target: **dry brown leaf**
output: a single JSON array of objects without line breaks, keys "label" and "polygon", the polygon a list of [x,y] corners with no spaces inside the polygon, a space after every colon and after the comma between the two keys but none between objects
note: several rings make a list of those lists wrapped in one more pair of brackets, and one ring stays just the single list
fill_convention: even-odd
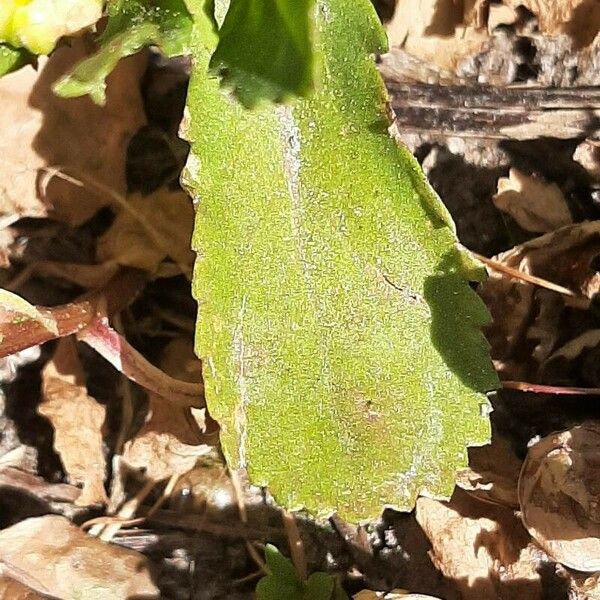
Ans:
[{"label": "dry brown leaf", "polygon": [[509,172],[509,177],[498,179],[498,192],[492,199],[497,208],[507,213],[525,230],[538,233],[550,232],[572,223],[572,217],[565,198],[559,187],[553,183],[546,183],[536,178],[526,175],[513,167]]},{"label": "dry brown leaf", "polygon": [[[508,276],[488,268],[489,277],[480,287],[479,292],[492,315],[492,323],[485,332],[491,347],[491,354],[501,378],[536,382],[540,381],[541,366],[556,349],[557,339],[570,340],[570,330],[560,327],[562,314],[571,301],[564,296]],[[568,226],[529,241],[497,256],[496,260],[507,266],[558,284],[580,295],[591,299],[600,289],[600,275],[594,266],[595,258],[600,255],[600,220]]]},{"label": "dry brown leaf", "polygon": [[23,576],[27,578],[26,584],[40,593],[54,595],[60,598],[87,600],[123,600],[135,598],[159,598],[159,592],[151,578],[149,562],[143,555],[134,551],[105,543],[86,534],[63,517],[52,515],[27,519],[9,528],[0,531],[0,559],[11,576],[21,581]]},{"label": "dry brown leaf", "polygon": [[52,597],[48,595],[39,593],[32,588],[6,575],[2,575],[0,569],[0,599],[5,600],[52,600]]},{"label": "dry brown leaf", "polygon": [[95,191],[54,178],[44,190],[39,186],[43,168],[56,166],[79,171],[122,193],[126,191],[125,156],[128,141],[145,122],[144,110],[138,83],[145,68],[146,58],[142,54],[122,60],[108,78],[106,107],[98,107],[87,97],[72,99],[59,98],[51,91],[51,85],[76,62],[85,56],[86,43],[82,40],[76,40],[56,50],[49,59],[40,58],[38,72],[30,65],[0,79],[0,99],[3,109],[0,114],[0,129],[3,133],[0,147],[2,154],[0,165],[0,219],[13,219],[17,216],[43,217],[49,213],[54,217],[77,226],[88,219],[109,200]]},{"label": "dry brown leaf", "polygon": [[572,595],[577,599],[581,598],[585,600],[600,600],[600,573],[597,573],[591,576],[589,574],[577,573],[572,573],[571,587]]},{"label": "dry brown leaf", "polygon": [[115,262],[108,262],[99,264],[68,263],[52,261],[36,261],[30,265],[25,273],[21,272],[19,279],[26,280],[34,275],[48,277],[56,277],[88,289],[97,289],[102,287],[116,274],[119,269],[119,265]]},{"label": "dry brown leaf", "polygon": [[596,422],[588,422],[566,431],[545,437],[530,447],[519,481],[519,498],[523,522],[532,536],[549,555],[566,566],[584,572],[600,571],[600,425]]},{"label": "dry brown leaf", "polygon": [[88,395],[82,366],[79,360],[74,339],[68,336],[59,341],[52,359],[44,368],[42,374],[42,390],[43,400],[38,409],[39,413],[49,419],[55,431],[54,447],[60,456],[68,476],[73,483],[83,484],[82,492],[75,504],[82,506],[108,502],[103,482],[106,476],[106,463],[103,451],[102,428],[105,418],[105,408]]},{"label": "dry brown leaf", "polygon": [[386,26],[391,46],[402,46],[405,50],[427,63],[434,64],[443,69],[454,70],[462,58],[478,52],[488,37],[487,30],[481,26],[481,2],[473,1],[464,3],[458,3],[451,0],[398,0],[393,17]]},{"label": "dry brown leaf", "polygon": [[[1,223],[2,218],[0,215],[0,268],[5,268],[9,266],[12,252],[11,246],[12,246],[16,236],[16,231],[12,228],[6,226]],[[19,217],[16,217],[7,219],[7,222],[13,222]]]},{"label": "dry brown leaf", "polygon": [[[541,364],[539,369],[541,381],[550,381],[556,378],[557,371],[561,378],[568,374],[570,367],[576,367],[579,365],[583,371],[586,358],[587,352],[594,351],[600,347],[600,329],[591,329],[570,340],[556,350]],[[584,383],[594,386],[597,382],[592,381]],[[590,360],[595,364],[596,360],[593,354]],[[595,368],[592,373],[595,374]]]},{"label": "dry brown leaf", "polygon": [[521,6],[525,7],[537,16],[540,29],[543,33],[553,36],[567,34],[572,37],[577,47],[582,47],[591,43],[600,29],[600,4],[595,0],[503,0],[506,4],[514,8]]},{"label": "dry brown leaf", "polygon": [[600,182],[600,140],[592,139],[586,139],[577,146],[573,155],[573,160],[580,163],[594,182]]},{"label": "dry brown leaf", "polygon": [[134,195],[128,199],[129,211],[121,210],[112,226],[98,241],[98,261],[103,262],[117,262],[122,265],[141,269],[154,273],[162,261],[168,256],[178,265],[183,273],[191,277],[194,255],[191,249],[191,237],[194,219],[194,212],[191,200],[184,192],[161,189],[148,196]]},{"label": "dry brown leaf", "polygon": [[[158,481],[177,475],[181,475],[193,469],[200,457],[212,454],[214,447],[206,444],[206,438],[203,434],[204,423],[196,420],[204,415],[203,410],[192,412],[192,409],[173,406],[158,395],[149,393],[149,408],[146,422],[134,438],[124,445],[123,462],[132,469],[143,469],[147,478]],[[201,371],[200,362],[194,354],[191,340],[175,339],[164,350],[161,366],[166,373],[184,381],[201,382]]]},{"label": "dry brown leaf", "polygon": [[48,483],[44,479],[33,474],[13,467],[8,466],[6,467],[0,467],[0,489],[5,488],[15,488],[24,491],[41,500],[56,502],[74,503],[80,495],[81,491],[77,488],[71,485],[62,483]]},{"label": "dry brown leaf", "polygon": [[416,518],[432,544],[432,559],[444,575],[455,582],[464,600],[490,600],[512,598],[542,599],[541,579],[537,569],[539,562],[543,557],[542,553],[530,544],[530,539],[522,525],[511,510],[470,499],[465,493],[457,490],[450,503],[441,502],[428,498],[418,498],[416,510]]}]

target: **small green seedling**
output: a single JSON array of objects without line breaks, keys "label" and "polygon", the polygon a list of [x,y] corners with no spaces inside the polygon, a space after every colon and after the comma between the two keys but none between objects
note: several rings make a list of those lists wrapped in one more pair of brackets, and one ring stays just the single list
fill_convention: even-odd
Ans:
[{"label": "small green seedling", "polygon": [[291,561],[282,555],[275,546],[268,544],[265,548],[266,564],[271,573],[260,580],[256,589],[256,600],[348,600],[348,597],[342,588],[337,577],[321,572],[317,572],[310,575],[307,581],[301,581]]}]

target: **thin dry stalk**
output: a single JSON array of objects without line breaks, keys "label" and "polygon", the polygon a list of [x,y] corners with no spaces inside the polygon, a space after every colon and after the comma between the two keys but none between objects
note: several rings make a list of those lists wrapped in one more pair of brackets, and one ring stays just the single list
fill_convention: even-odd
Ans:
[{"label": "thin dry stalk", "polygon": [[288,539],[292,561],[301,580],[306,581],[308,577],[308,571],[304,547],[297,524],[295,517],[290,511],[282,510],[282,518]]}]

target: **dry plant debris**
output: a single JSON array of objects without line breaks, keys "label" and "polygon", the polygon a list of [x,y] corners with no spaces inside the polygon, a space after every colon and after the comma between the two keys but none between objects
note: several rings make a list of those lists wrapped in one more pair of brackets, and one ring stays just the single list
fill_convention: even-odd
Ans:
[{"label": "dry plant debris", "polygon": [[6,226],[23,216],[40,217],[48,215],[76,226],[88,220],[110,199],[95,190],[55,178],[43,187],[42,168],[67,168],[75,174],[81,172],[121,193],[126,192],[125,155],[128,141],[145,121],[141,95],[135,82],[140,80],[145,68],[146,56],[141,54],[122,61],[112,74],[106,107],[98,107],[89,98],[67,99],[57,97],[51,89],[52,84],[86,53],[86,44],[82,39],[58,48],[49,59],[40,59],[37,70],[30,65],[0,79],[0,98],[3,108],[0,118],[0,128],[3,132],[1,145],[3,158],[0,168],[0,216]]},{"label": "dry plant debris", "polygon": [[44,594],[39,593],[32,588],[6,575],[0,574],[0,597],[13,600],[52,600],[52,597]]},{"label": "dry plant debris", "polygon": [[[504,265],[558,284],[573,292],[573,297],[564,296],[490,269],[488,278],[479,289],[492,314],[493,323],[486,332],[492,347],[492,356],[502,379],[551,383],[557,383],[545,377],[559,375],[555,368],[551,372],[549,367],[559,355],[554,355],[561,347],[582,332],[569,329],[570,318],[573,314],[589,314],[591,300],[598,291],[600,276],[594,267],[594,259],[600,252],[600,222],[595,222],[570,225],[524,243],[495,257]],[[578,354],[569,349],[571,359]]]},{"label": "dry plant debris", "polygon": [[509,171],[509,177],[498,179],[498,192],[492,199],[497,208],[508,214],[526,231],[541,233],[553,231],[561,227],[572,223],[572,218],[567,203],[561,190],[555,183],[546,183],[523,173],[514,168]]},{"label": "dry plant debris", "polygon": [[106,462],[104,456],[102,433],[106,409],[88,394],[85,383],[85,375],[77,353],[75,341],[71,336],[60,340],[52,358],[45,366],[42,373],[42,402],[38,409],[40,413],[50,420],[54,429],[54,446],[60,456],[71,483],[83,485],[81,495],[76,501],[76,505],[105,504],[108,500],[103,486],[106,475]]},{"label": "dry plant debris", "polygon": [[140,553],[113,545],[108,545],[86,534],[64,517],[52,515],[27,519],[0,532],[0,561],[11,577],[20,581],[20,574],[27,574],[25,584],[33,588],[39,593],[65,598],[80,598],[84,600],[126,600],[134,597],[159,598],[158,590],[152,580],[147,559]]},{"label": "dry plant debris", "polygon": [[137,268],[154,274],[165,258],[170,257],[183,273],[190,278],[194,257],[190,245],[194,216],[194,212],[190,198],[181,190],[173,192],[161,189],[147,196],[135,195],[127,199],[127,205],[123,207],[110,229],[98,240],[97,255],[99,263],[110,264],[115,262],[123,266]]},{"label": "dry plant debris", "polygon": [[[175,407],[166,402],[164,398],[155,393],[150,393],[148,397],[149,403],[148,412],[144,424],[134,437],[126,442],[123,453],[123,462],[132,469],[142,469],[148,478],[157,482],[175,476],[181,476],[194,468],[200,457],[214,455],[214,446],[207,444],[208,439],[203,432],[207,430],[204,418],[204,409],[188,407]],[[200,383],[201,375],[198,362],[194,358],[193,349],[189,340],[179,338],[170,342],[164,350],[161,365],[165,372],[184,381]]]},{"label": "dry plant debris", "polygon": [[462,58],[478,51],[488,38],[487,30],[481,27],[478,12],[470,1],[463,6],[450,0],[398,0],[394,15],[387,27],[391,46],[401,46],[424,62],[433,64],[443,70],[454,70]]},{"label": "dry plant debris", "polygon": [[481,502],[459,492],[447,503],[423,497],[418,500],[416,512],[417,519],[432,544],[432,555],[434,562],[445,575],[455,581],[461,593],[461,597],[467,600],[515,598],[542,599],[541,577],[537,571],[538,563],[545,560],[544,554],[535,548],[521,523],[511,510]]},{"label": "dry plant debris", "polygon": [[569,430],[543,438],[531,446],[524,464],[519,483],[519,498],[523,522],[532,536],[545,551],[556,560],[578,571],[587,572],[600,572],[600,473],[598,468],[600,464],[600,425],[596,422],[588,422]]},{"label": "dry plant debris", "polygon": [[539,26],[541,31],[551,36],[566,34],[571,35],[577,46],[585,46],[593,42],[600,27],[600,6],[593,0],[506,0],[506,4],[513,8],[524,7],[536,15],[539,21]]},{"label": "dry plant debris", "polygon": [[393,590],[390,592],[379,592],[368,590],[363,590],[353,596],[353,600],[438,600],[437,598],[428,595],[407,593],[405,590]]},{"label": "dry plant debris", "polygon": [[600,8],[595,0],[502,0],[498,2],[487,0],[469,0],[465,2],[456,2],[452,0],[396,0],[394,13],[387,26],[391,45],[403,48],[426,63],[434,65],[442,72],[454,72],[484,49],[490,41],[492,32],[498,27],[510,25],[520,28],[525,27],[524,10],[529,11],[536,17],[540,32],[549,36],[569,36],[575,49],[589,46],[595,41],[600,25]]}]

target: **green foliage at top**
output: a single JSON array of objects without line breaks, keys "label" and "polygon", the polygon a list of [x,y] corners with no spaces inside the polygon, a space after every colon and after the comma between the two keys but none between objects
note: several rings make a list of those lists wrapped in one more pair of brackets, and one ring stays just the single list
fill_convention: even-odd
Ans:
[{"label": "green foliage at top", "polygon": [[177,56],[188,52],[192,21],[184,0],[113,0],[107,4],[108,22],[105,30],[99,41],[101,47],[94,55],[82,61],[65,77],[57,82],[54,88],[57,94],[66,97],[75,97],[89,94],[96,103],[103,104],[105,100],[106,77],[110,74],[120,59],[136,53],[142,48],[149,45],[155,45],[167,56]]},{"label": "green foliage at top", "polygon": [[269,544],[265,548],[265,555],[270,574],[262,578],[259,582],[256,589],[256,600],[348,600],[348,597],[341,587],[336,577],[320,572],[311,574],[306,582],[302,581],[298,576],[290,560],[284,557],[275,546]]},{"label": "green foliage at top", "polygon": [[217,38],[206,36],[207,20],[203,2],[190,3],[198,26],[193,42],[194,67],[188,102],[187,137],[193,145],[184,180],[198,202],[193,245],[198,254],[193,286],[199,305],[196,345],[204,367],[205,392],[210,412],[220,422],[222,447],[232,468],[246,468],[253,483],[267,485],[279,502],[292,509],[303,506],[320,516],[336,510],[346,519],[357,520],[378,516],[384,504],[410,510],[418,493],[450,495],[456,469],[467,464],[466,445],[488,440],[487,398],[479,391],[495,388],[497,381],[480,327],[489,320],[485,307],[465,280],[473,273],[458,249],[450,217],[424,177],[412,154],[389,137],[387,95],[371,56],[385,49],[386,39],[369,0],[318,0],[315,25],[316,55],[321,56],[320,80],[313,95],[287,106],[264,106],[248,112],[207,75]]},{"label": "green foliage at top", "polygon": [[305,95],[312,90],[314,65],[312,31],[314,0],[233,0],[230,5],[219,32],[219,42],[209,64],[221,77],[223,85],[232,88],[240,101],[247,107],[253,106],[263,99],[280,101],[292,95]]},{"label": "green foliage at top", "polygon": [[[218,30],[219,40],[212,48],[211,70],[220,75],[224,86],[230,87],[245,106],[252,106],[261,100],[281,101],[293,95],[305,95],[313,89],[314,61],[312,34],[314,0],[236,0],[230,4],[228,0],[202,0],[206,40],[212,40],[218,20],[223,26]],[[54,85],[56,94],[66,97],[76,97],[88,94],[98,105],[105,102],[106,79],[121,59],[136,53],[145,46],[155,45],[168,57],[188,53],[192,21],[184,0],[109,0],[106,4],[107,24],[99,40],[99,49],[95,54],[76,65],[72,71]],[[33,55],[50,53],[59,38],[91,26],[101,17],[103,0],[64,0],[59,3],[49,0],[4,0],[0,5],[0,76],[19,67]]]}]

